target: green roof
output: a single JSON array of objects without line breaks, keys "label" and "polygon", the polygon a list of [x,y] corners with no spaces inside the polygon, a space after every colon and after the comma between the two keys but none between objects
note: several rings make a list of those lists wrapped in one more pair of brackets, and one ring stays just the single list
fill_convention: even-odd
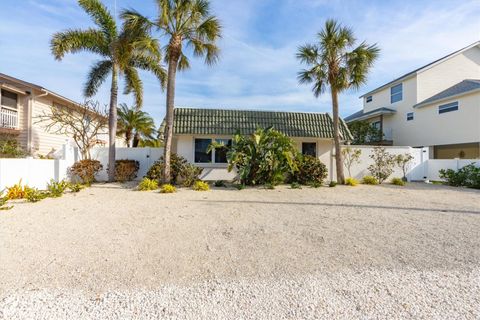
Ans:
[{"label": "green roof", "polygon": [[[272,127],[288,136],[293,137],[333,138],[333,121],[330,115],[326,113],[279,112],[269,111],[238,110],[222,109],[205,109],[183,108],[174,108],[174,134],[180,135],[184,134],[201,135],[233,135],[237,133],[244,134],[251,134],[258,128],[265,128]],[[352,140],[351,134],[342,119],[340,130],[342,140]],[[164,123],[162,123],[161,132],[164,128]]]}]

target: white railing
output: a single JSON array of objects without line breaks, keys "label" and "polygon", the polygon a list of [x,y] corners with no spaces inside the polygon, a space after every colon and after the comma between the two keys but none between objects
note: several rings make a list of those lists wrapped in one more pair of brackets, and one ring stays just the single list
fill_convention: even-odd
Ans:
[{"label": "white railing", "polygon": [[12,110],[1,106],[0,109],[0,127],[13,129],[18,128],[18,113],[16,110]]}]

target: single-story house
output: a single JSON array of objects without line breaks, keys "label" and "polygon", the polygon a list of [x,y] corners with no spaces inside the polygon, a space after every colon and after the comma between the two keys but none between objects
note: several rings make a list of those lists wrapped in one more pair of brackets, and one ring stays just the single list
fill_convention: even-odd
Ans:
[{"label": "single-story house", "polygon": [[[333,118],[327,113],[286,112],[241,110],[217,109],[174,108],[174,130],[172,152],[184,157],[192,164],[204,168],[202,179],[207,180],[229,180],[235,177],[235,173],[227,171],[227,161],[225,152],[207,152],[208,146],[214,141],[221,142],[226,145],[231,145],[233,136],[237,133],[248,135],[253,133],[256,129],[272,127],[293,139],[299,151],[305,154],[316,156],[330,168],[334,168]],[[353,137],[342,119],[340,133],[342,142],[350,141]],[[160,130],[164,130],[164,122]]]},{"label": "single-story house", "polygon": [[[0,73],[0,89],[1,93],[0,108],[0,136],[16,140],[26,154],[34,156],[46,155],[54,151],[61,150],[64,144],[71,142],[71,137],[50,132],[46,128],[47,123],[38,121],[39,116],[48,115],[52,104],[64,108],[75,108],[78,103],[39,85],[24,81],[8,75]],[[98,142],[100,145],[108,143],[108,128],[98,136]]]}]

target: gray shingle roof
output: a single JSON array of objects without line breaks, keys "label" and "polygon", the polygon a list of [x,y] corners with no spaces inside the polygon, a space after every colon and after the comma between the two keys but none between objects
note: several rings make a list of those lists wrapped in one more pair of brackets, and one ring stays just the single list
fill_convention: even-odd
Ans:
[{"label": "gray shingle roof", "polygon": [[[333,138],[333,121],[330,115],[326,113],[277,112],[273,111],[236,110],[222,109],[207,109],[175,108],[174,115],[174,134],[215,135],[232,135],[236,133],[245,134],[251,134],[258,128],[266,128],[271,127],[291,137],[302,137]],[[347,140],[351,140],[352,138],[347,126],[342,119],[341,124],[341,134],[343,139]],[[163,131],[164,123],[162,123],[161,131]]]},{"label": "gray shingle roof", "polygon": [[429,104],[434,102],[440,100],[455,96],[472,91],[480,89],[480,80],[471,79],[467,79],[460,82],[451,87],[450,87],[419,103],[414,106],[417,107]]},{"label": "gray shingle roof", "polygon": [[396,111],[392,109],[384,107],[376,109],[375,109],[365,113],[363,112],[365,111],[361,110],[355,113],[350,115],[343,119],[347,122],[352,122],[350,121],[358,120],[362,118],[367,117],[370,115],[391,114],[395,113]]}]

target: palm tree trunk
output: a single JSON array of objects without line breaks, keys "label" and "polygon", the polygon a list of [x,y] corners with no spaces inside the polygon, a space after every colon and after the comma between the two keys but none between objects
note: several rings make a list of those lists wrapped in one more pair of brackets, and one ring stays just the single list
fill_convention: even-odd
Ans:
[{"label": "palm tree trunk", "polygon": [[133,148],[137,148],[139,144],[140,140],[140,134],[137,132],[135,132],[133,138],[132,146]]},{"label": "palm tree trunk", "polygon": [[175,81],[178,62],[178,56],[172,55],[168,64],[168,74],[167,87],[166,106],[167,104],[166,113],[166,123],[165,136],[164,159],[164,166],[163,179],[164,183],[170,183],[171,171],[170,164],[173,133],[174,108],[175,88]]},{"label": "palm tree trunk", "polygon": [[108,174],[108,181],[112,183],[115,179],[115,170],[116,150],[115,139],[116,141],[117,123],[117,106],[118,84],[118,71],[116,66],[114,63],[112,70],[111,96],[110,98],[109,121],[109,151]]},{"label": "palm tree trunk", "polygon": [[336,173],[337,177],[337,182],[344,185],[345,180],[344,173],[343,162],[340,144],[339,119],[338,93],[333,87],[331,90],[332,99],[333,115],[334,142],[335,146]]}]

